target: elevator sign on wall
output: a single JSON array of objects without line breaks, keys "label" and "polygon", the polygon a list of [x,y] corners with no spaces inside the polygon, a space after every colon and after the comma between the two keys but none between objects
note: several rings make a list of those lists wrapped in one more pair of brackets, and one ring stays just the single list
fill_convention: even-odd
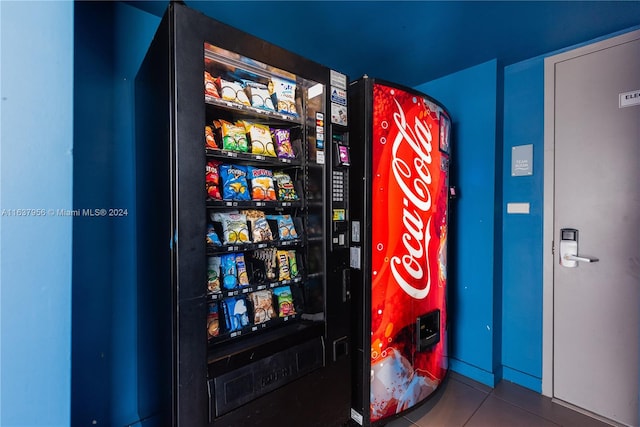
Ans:
[{"label": "elevator sign on wall", "polygon": [[640,105],[640,90],[637,90],[629,92],[619,94],[619,108],[629,107],[636,105]]}]

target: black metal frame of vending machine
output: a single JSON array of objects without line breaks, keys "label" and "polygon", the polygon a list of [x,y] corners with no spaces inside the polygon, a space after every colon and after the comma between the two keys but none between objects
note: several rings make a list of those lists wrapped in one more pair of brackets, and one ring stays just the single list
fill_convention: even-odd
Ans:
[{"label": "black metal frame of vending machine", "polygon": [[[138,412],[144,425],[210,426],[342,425],[349,420],[351,380],[348,199],[349,164],[333,150],[349,151],[346,115],[346,76],[210,18],[177,2],[170,2],[136,78],[136,207],[138,339]],[[238,147],[260,140],[251,130],[260,128],[286,132],[295,154],[290,157],[275,156],[269,151],[244,151]],[[255,170],[279,171],[288,176],[289,183],[277,181],[272,190],[279,195],[276,200],[256,196],[253,180],[225,182],[229,177]],[[229,130],[234,123],[249,129],[250,138]],[[228,127],[213,135],[210,145],[207,132],[217,126]],[[283,85],[273,98],[269,82]],[[293,187],[297,199],[282,196]],[[222,187],[236,191],[229,198]],[[240,99],[248,93],[248,105]]]},{"label": "black metal frame of vending machine", "polygon": [[[442,105],[432,98],[413,89],[365,76],[350,83],[348,96],[351,146],[359,157],[351,165],[351,241],[351,276],[353,360],[352,423],[363,426],[382,425],[431,397],[448,372],[446,291],[447,237],[449,209],[450,117]],[[428,273],[421,280],[428,285],[423,289],[412,288],[413,283],[396,279],[404,262],[415,276],[421,270]],[[432,179],[436,182],[435,174],[439,174],[437,194],[429,194]],[[439,132],[431,135],[425,115]],[[431,220],[423,221],[429,216],[440,222],[435,227],[429,228]],[[436,198],[441,204],[436,208],[428,207]],[[401,316],[405,324],[393,324]],[[387,96],[379,95],[383,86]],[[386,118],[376,122],[375,116]]]}]

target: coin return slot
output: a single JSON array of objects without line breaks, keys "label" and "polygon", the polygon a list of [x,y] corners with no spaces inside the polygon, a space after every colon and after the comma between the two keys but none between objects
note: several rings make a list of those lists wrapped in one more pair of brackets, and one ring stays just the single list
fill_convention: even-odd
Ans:
[{"label": "coin return slot", "polygon": [[424,351],[437,344],[440,340],[440,310],[436,310],[417,318],[416,326],[417,332],[417,347],[418,351]]}]

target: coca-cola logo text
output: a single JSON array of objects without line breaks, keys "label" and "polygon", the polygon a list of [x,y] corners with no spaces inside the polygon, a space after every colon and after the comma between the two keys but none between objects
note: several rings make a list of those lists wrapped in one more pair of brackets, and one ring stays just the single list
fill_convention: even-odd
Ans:
[{"label": "coca-cola logo text", "polygon": [[[424,213],[430,210],[432,202],[429,186],[432,181],[431,174],[428,167],[432,162],[432,136],[428,125],[415,116],[413,126],[408,123],[402,106],[394,98],[398,111],[394,115],[394,120],[399,132],[392,145],[392,154],[391,167],[395,180],[403,193],[402,204],[402,223],[405,228],[401,238],[405,253],[391,258],[391,270],[394,278],[400,287],[411,297],[417,299],[423,299],[429,294],[430,286],[430,266],[428,258],[428,248],[430,240],[430,227],[431,217],[424,223]],[[424,287],[415,287],[411,282],[421,282],[426,274],[426,282]],[[407,145],[411,150],[411,155],[403,154],[399,156],[399,151],[406,151]]]}]

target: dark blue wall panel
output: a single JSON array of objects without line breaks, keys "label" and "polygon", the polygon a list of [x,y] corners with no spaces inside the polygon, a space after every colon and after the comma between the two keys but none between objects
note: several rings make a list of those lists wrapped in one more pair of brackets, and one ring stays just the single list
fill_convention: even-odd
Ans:
[{"label": "dark blue wall panel", "polygon": [[[76,2],[75,7],[74,186],[74,208],[81,209],[116,209],[122,215],[101,217],[83,216],[74,218],[73,250],[72,391],[71,414],[73,426],[102,425],[128,425],[137,421],[137,313],[135,241],[134,98],[134,78],[159,22],[160,18],[119,2]],[[148,160],[153,162],[153,152]]]},{"label": "dark blue wall panel", "polygon": [[[111,324],[113,305],[111,292],[113,284],[113,257],[112,220],[103,216],[80,216],[74,218],[73,227],[72,330],[72,362],[71,417],[72,426],[107,425],[111,423],[109,413],[112,357]],[[114,46],[110,39],[113,32],[113,8],[110,4],[101,2],[76,2],[75,7],[74,93],[74,120],[73,201],[75,209],[107,209],[112,206],[113,187],[112,182],[114,150],[113,116],[114,108],[112,92]]]},{"label": "dark blue wall panel", "polygon": [[[113,425],[128,425],[138,419],[137,346],[137,273],[144,276],[145,272],[136,270],[135,227],[135,174],[134,83],[136,74],[161,18],[118,2],[115,7],[115,45],[113,87],[114,106],[113,145],[114,149],[112,185],[114,189],[112,199],[113,207],[126,210],[126,216],[113,217],[111,226],[113,243],[113,278],[111,286],[112,300],[112,324],[111,413]],[[154,161],[154,153],[149,153],[149,161]]]}]

